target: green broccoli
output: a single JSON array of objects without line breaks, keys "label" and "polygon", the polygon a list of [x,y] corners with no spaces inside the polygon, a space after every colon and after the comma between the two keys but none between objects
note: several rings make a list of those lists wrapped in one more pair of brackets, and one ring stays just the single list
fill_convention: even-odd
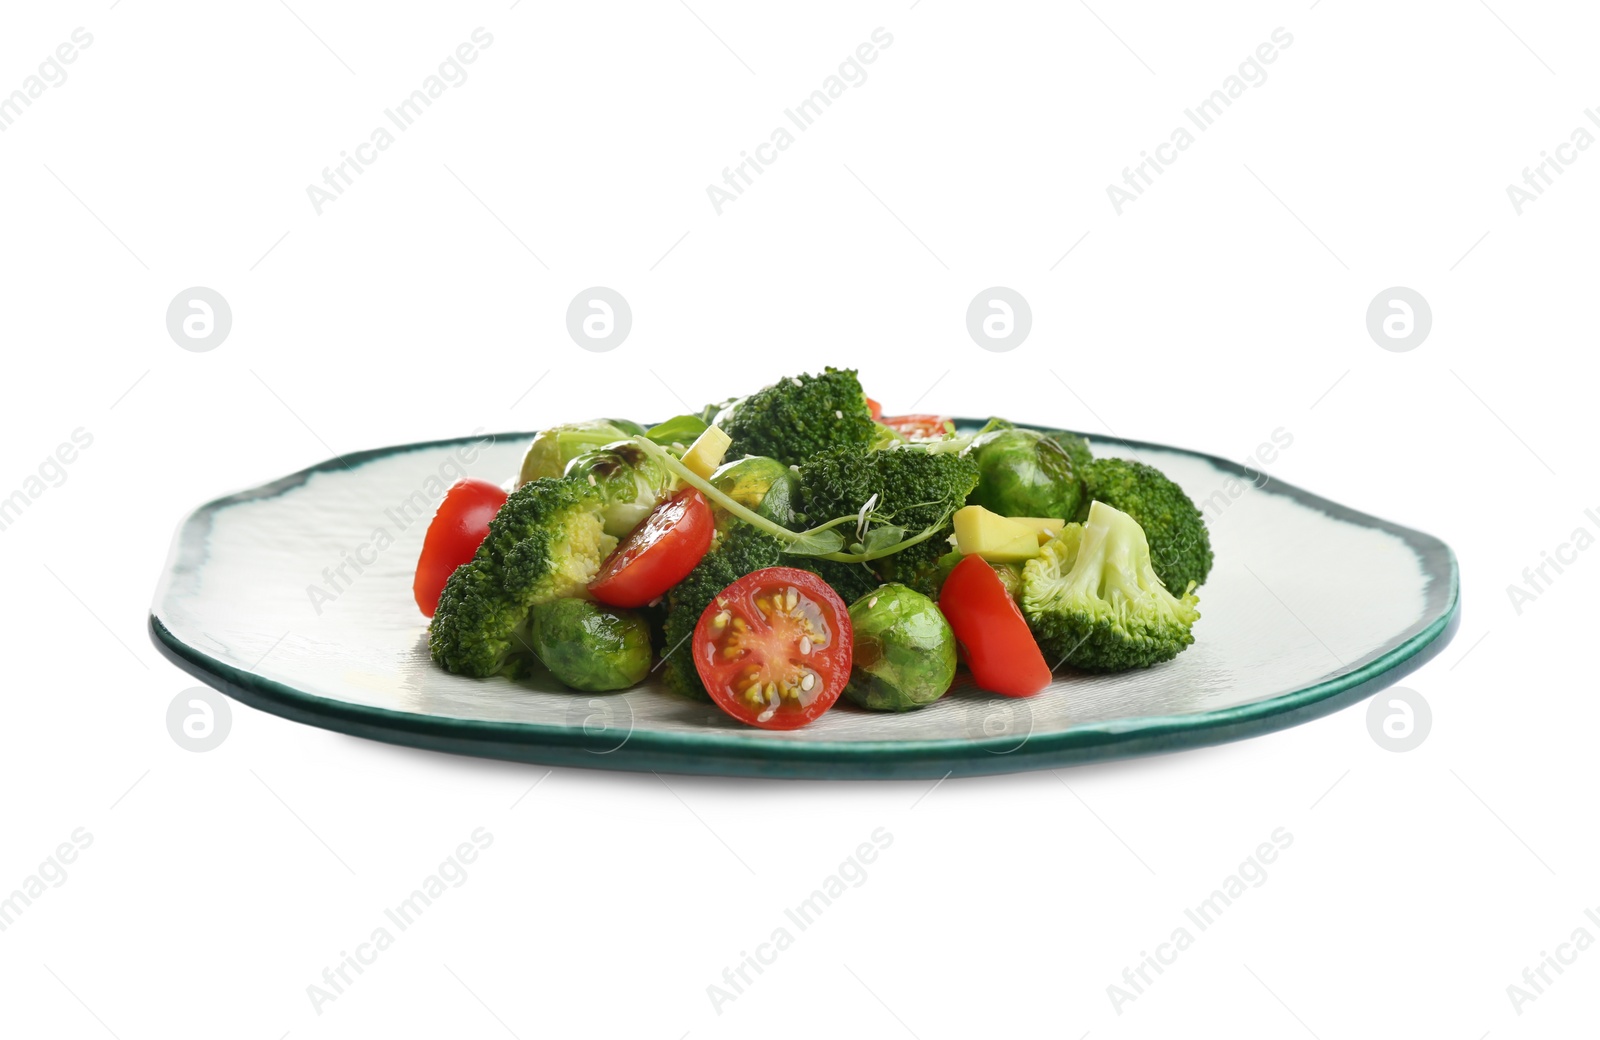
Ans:
[{"label": "green broccoli", "polygon": [[433,659],[451,673],[481,677],[519,669],[521,657],[531,653],[526,629],[530,608],[550,600],[580,594],[605,557],[614,549],[617,540],[603,531],[603,494],[584,479],[540,478],[517,489],[489,524],[489,532],[473,559],[453,572],[442,593],[430,629],[429,644]]},{"label": "green broccoli", "polygon": [[[913,445],[899,445],[880,450],[838,449],[816,455],[800,466],[800,504],[808,523],[857,513],[865,519],[851,535],[865,549],[892,544],[897,531],[908,537],[933,528],[931,537],[872,561],[871,566],[879,581],[900,582],[925,595],[935,597],[943,576],[937,560],[947,551],[951,515],[962,506],[978,482],[978,467],[967,455],[931,450]],[[850,602],[865,590],[855,564],[847,573],[819,568],[819,572]]]},{"label": "green broccoli", "polygon": [[1100,501],[1135,518],[1148,540],[1154,571],[1168,589],[1178,593],[1192,585],[1203,585],[1213,564],[1213,555],[1208,532],[1200,511],[1180,487],[1151,465],[1123,459],[1111,458],[1092,461],[1083,473],[1088,499]]},{"label": "green broccoli", "polygon": [[702,614],[715,597],[732,582],[752,572],[784,563],[776,539],[741,521],[732,525],[686,577],[667,593],[660,669],[667,688],[682,696],[703,700],[710,699],[696,668],[691,636]]},{"label": "green broccoli", "polygon": [[822,375],[789,377],[721,408],[714,423],[732,438],[726,457],[735,460],[746,454],[773,457],[785,465],[797,465],[821,451],[845,447],[866,448],[880,437],[855,371],[827,368]]},{"label": "green broccoli", "polygon": [[[847,604],[877,589],[883,582],[875,560],[874,564],[856,563],[847,563],[825,560],[807,560],[803,557],[785,559],[784,566],[793,566],[817,573]],[[915,546],[907,552],[919,547]]]},{"label": "green broccoli", "polygon": [[1023,614],[1051,665],[1062,662],[1087,671],[1118,671],[1145,667],[1171,659],[1193,641],[1191,627],[1199,615],[1192,583],[1176,598],[1157,578],[1144,532],[1131,516],[1097,500],[1091,506],[1085,523],[1069,525],[1024,566],[1019,601]]}]

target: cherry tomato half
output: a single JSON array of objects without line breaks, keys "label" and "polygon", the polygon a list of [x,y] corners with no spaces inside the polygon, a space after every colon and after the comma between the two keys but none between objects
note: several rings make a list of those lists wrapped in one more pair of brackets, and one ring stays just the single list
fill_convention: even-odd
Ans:
[{"label": "cherry tomato half", "polygon": [[964,652],[966,662],[976,684],[983,689],[1008,696],[1032,696],[1048,686],[1052,674],[1021,613],[991,565],[980,557],[968,555],[955,566],[940,590],[939,605]]},{"label": "cherry tomato half", "polygon": [[789,730],[812,722],[836,702],[850,677],[853,658],[853,632],[847,608],[836,592],[817,575],[786,566],[758,570],[732,583],[712,600],[699,620],[691,640],[697,671],[713,699],[727,714],[744,723],[768,729]]},{"label": "cherry tomato half", "polygon": [[637,607],[647,605],[686,577],[709,549],[714,529],[713,513],[706,499],[694,488],[683,488],[661,504],[624,539],[602,565],[588,587],[591,594],[602,603],[618,607]]},{"label": "cherry tomato half", "polygon": [[926,439],[941,438],[953,430],[953,420],[947,416],[927,414],[909,414],[898,416],[885,416],[878,419],[881,423],[912,439]]},{"label": "cherry tomato half", "polygon": [[489,523],[508,499],[508,494],[497,485],[478,479],[462,479],[448,490],[426,532],[414,579],[414,597],[423,614],[432,618],[447,580],[458,567],[471,559],[487,535]]},{"label": "cherry tomato half", "polygon": [[882,408],[881,404],[868,396],[866,400],[871,418],[875,421],[881,420],[882,414]]}]

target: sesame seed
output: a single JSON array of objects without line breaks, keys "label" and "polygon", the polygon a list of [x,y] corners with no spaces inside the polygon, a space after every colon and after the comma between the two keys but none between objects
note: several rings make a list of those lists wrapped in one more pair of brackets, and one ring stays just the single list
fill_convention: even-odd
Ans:
[{"label": "sesame seed", "polygon": [[875,607],[878,601],[878,597],[874,596],[870,598],[867,605],[869,609]]},{"label": "sesame seed", "polygon": [[836,418],[842,420],[844,417],[842,411],[836,409],[834,414]]}]

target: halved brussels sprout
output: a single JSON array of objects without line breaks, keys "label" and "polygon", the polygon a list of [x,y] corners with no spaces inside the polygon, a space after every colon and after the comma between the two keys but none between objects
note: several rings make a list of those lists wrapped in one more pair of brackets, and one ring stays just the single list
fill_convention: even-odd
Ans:
[{"label": "halved brussels sprout", "polygon": [[852,674],[843,693],[851,702],[870,710],[903,711],[921,707],[939,699],[950,687],[957,667],[956,640],[950,625],[932,600],[903,585],[890,583],[858,599],[849,609],[854,635]]},{"label": "halved brussels sprout", "polygon": [[793,526],[798,477],[791,469],[773,458],[761,456],[747,456],[724,464],[714,471],[710,479],[712,484],[740,504],[785,527]]},{"label": "halved brussels sprout", "polygon": [[648,626],[643,616],[633,611],[610,608],[587,600],[569,598],[550,601],[534,607],[530,615],[530,633],[534,652],[556,678],[569,687],[580,691],[599,692],[619,690],[634,685],[648,674],[652,657]]},{"label": "halved brussels sprout", "polygon": [[567,465],[564,475],[585,477],[602,492],[606,504],[601,508],[605,533],[620,539],[625,536],[653,510],[672,488],[674,476],[660,460],[632,441],[624,440],[575,456]]},{"label": "halved brussels sprout", "polygon": [[541,431],[535,436],[524,457],[519,476],[519,486],[540,478],[561,476],[572,459],[582,453],[643,433],[638,424],[624,420],[597,419],[589,421],[556,425]]}]

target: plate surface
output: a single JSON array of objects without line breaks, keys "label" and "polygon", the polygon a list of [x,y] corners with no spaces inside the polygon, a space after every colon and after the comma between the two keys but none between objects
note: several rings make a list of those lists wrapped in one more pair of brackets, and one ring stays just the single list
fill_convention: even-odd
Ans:
[{"label": "plate surface", "polygon": [[426,623],[411,599],[412,574],[428,522],[444,488],[464,474],[499,482],[516,472],[530,433],[400,446],[351,455],[204,505],[177,532],[151,612],[151,633],[158,648],[179,666],[244,703],[294,720],[364,737],[435,750],[556,765],[752,776],[840,778],[931,777],[1009,772],[1209,745],[1284,728],[1344,707],[1392,683],[1437,653],[1454,634],[1458,608],[1458,567],[1449,547],[1433,537],[1353,511],[1219,458],[1144,443],[1090,439],[1096,454],[1140,458],[1176,479],[1205,512],[1217,557],[1201,596],[1195,644],[1167,665],[1109,677],[1064,673],[1033,699],[1006,699],[978,692],[962,672],[953,691],[930,707],[904,715],[872,714],[841,703],[811,726],[782,734],[734,724],[711,705],[674,697],[653,681],[617,695],[574,694],[545,674],[525,682],[457,678],[433,666],[426,648]]}]

